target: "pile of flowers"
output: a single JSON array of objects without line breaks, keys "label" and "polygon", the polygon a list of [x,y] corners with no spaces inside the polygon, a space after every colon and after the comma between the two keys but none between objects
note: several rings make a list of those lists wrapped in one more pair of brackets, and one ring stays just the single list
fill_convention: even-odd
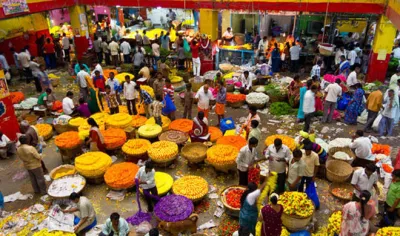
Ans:
[{"label": "pile of flowers", "polygon": [[112,160],[111,157],[106,154],[102,152],[88,152],[86,153],[81,155],[75,158],[75,167],[76,169],[82,176],[92,178],[102,176],[106,171],[108,167],[112,164]]},{"label": "pile of flowers", "polygon": [[23,93],[18,91],[16,92],[10,92],[10,96],[12,103],[13,104],[17,104],[23,101],[24,99],[25,98]]},{"label": "pile of flowers", "polygon": [[138,115],[133,115],[132,118],[132,124],[131,122],[132,127],[138,128],[139,127],[143,125],[147,122],[148,119],[144,116]]},{"label": "pile of flowers", "polygon": [[181,131],[187,133],[191,130],[193,125],[193,121],[188,119],[176,119],[170,123],[169,128],[171,130],[176,130]]},{"label": "pile of flowers", "polygon": [[178,146],[176,143],[168,141],[158,141],[154,143],[153,143],[149,149],[148,150],[148,154],[151,159],[156,162],[165,162],[175,158],[178,153]]},{"label": "pile of flowers", "polygon": [[146,124],[142,126],[138,129],[138,133],[141,137],[148,138],[154,138],[158,136],[162,131],[162,127],[157,124]]},{"label": "pile of flowers", "polygon": [[219,138],[216,143],[219,144],[223,144],[232,146],[238,149],[239,150],[247,144],[246,139],[240,136],[224,136],[220,138]]},{"label": "pile of flowers", "polygon": [[248,173],[248,181],[249,183],[252,182],[258,185],[260,182],[260,172],[261,172],[260,168],[251,168]]},{"label": "pile of flowers", "polygon": [[218,226],[217,235],[222,236],[229,236],[233,235],[234,232],[238,230],[240,226],[238,221],[236,220],[232,220],[232,218],[228,217],[224,217],[220,222]]},{"label": "pile of flowers", "polygon": [[240,201],[241,197],[245,191],[245,189],[241,188],[230,188],[226,193],[225,195],[226,203],[231,207],[239,210],[241,206],[241,202]]},{"label": "pile of flowers", "polygon": [[51,125],[47,124],[36,124],[35,127],[37,128],[39,135],[40,136],[42,137],[46,137],[53,133],[53,127]]},{"label": "pile of flowers", "polygon": [[56,111],[61,113],[62,111],[62,102],[58,100],[57,100],[55,101],[54,101],[51,109],[52,111]]},{"label": "pile of flowers", "polygon": [[[170,126],[171,121],[168,117],[161,115],[162,125],[162,130],[164,131],[168,130],[169,124]],[[145,124],[155,124],[155,120],[154,117],[152,117],[148,119]]]},{"label": "pile of flowers", "polygon": [[182,177],[176,181],[175,182],[172,187],[173,193],[178,195],[182,195],[188,198],[193,201],[194,200],[198,200],[204,197],[208,192],[208,185],[207,181],[203,178],[198,176],[190,175]]},{"label": "pile of flowers", "polygon": [[399,236],[400,234],[400,227],[385,227],[381,228],[377,231],[376,236],[386,236],[390,235],[395,236]]},{"label": "pile of flowers", "polygon": [[389,145],[379,144],[377,143],[373,143],[372,146],[371,152],[374,154],[383,154],[387,156],[390,156],[391,151],[391,147]]},{"label": "pile of flowers", "polygon": [[151,147],[151,143],[149,140],[143,139],[130,139],[132,140],[128,140],[122,147],[122,151],[126,154],[131,155],[142,155],[147,152],[147,150]]},{"label": "pile of flowers", "polygon": [[108,168],[106,172],[105,171],[104,179],[107,185],[111,187],[111,188],[120,189],[126,189],[131,187],[134,186],[135,182],[135,177],[137,173],[139,168],[136,164],[129,162],[123,162],[121,163],[115,164]]},{"label": "pile of flowers", "polygon": [[112,128],[105,130],[101,131],[102,136],[103,134],[105,145],[106,145],[106,149],[113,149],[121,147],[126,141],[127,138],[124,130],[116,128]]},{"label": "pile of flowers", "polygon": [[296,144],[294,139],[293,138],[286,135],[271,135],[270,137],[269,135],[265,141],[265,144],[267,147],[272,144],[274,144],[274,140],[278,138],[280,138],[281,139],[283,144],[287,146],[289,149],[293,151],[296,147]]},{"label": "pile of flowers", "polygon": [[183,79],[181,76],[171,75],[170,74],[169,78],[172,84],[173,83],[178,83],[182,81]]},{"label": "pile of flowers", "polygon": [[72,118],[69,120],[69,124],[70,126],[78,128],[80,126],[84,124],[87,124],[87,120],[81,117],[75,117],[77,118]]},{"label": "pile of flowers", "polygon": [[[115,79],[117,79],[121,85],[122,84],[125,82],[125,76],[128,75],[132,81],[135,77],[133,74],[127,73],[119,73],[115,75]],[[107,74],[104,75],[108,76]]]},{"label": "pile of flowers", "polygon": [[314,206],[312,202],[307,196],[305,193],[299,192],[285,192],[284,194],[280,195],[278,202],[278,203],[282,205],[284,209],[284,213],[288,215],[294,215],[306,218],[311,216],[313,214],[314,210]]},{"label": "pile of flowers", "polygon": [[119,113],[111,115],[106,119],[106,126],[109,127],[119,128],[124,129],[130,126],[132,121],[132,117],[128,114],[124,113]]},{"label": "pile of flowers", "polygon": [[226,101],[230,103],[232,103],[241,102],[246,100],[246,95],[242,94],[239,94],[227,93],[226,97]]},{"label": "pile of flowers", "polygon": [[290,236],[290,232],[283,226],[282,227],[281,235],[279,236]]},{"label": "pile of flowers", "polygon": [[165,195],[168,191],[169,192],[172,187],[173,183],[174,182],[172,176],[168,174],[163,172],[156,172],[155,175],[155,180],[156,186],[159,196]]},{"label": "pile of flowers", "polygon": [[216,142],[217,140],[218,139],[222,137],[223,135],[222,131],[219,128],[211,126],[209,128],[210,137],[210,141],[212,142]]},{"label": "pile of flowers", "polygon": [[[267,182],[266,186],[261,193],[258,199],[257,200],[257,207],[258,211],[260,211],[264,205],[264,203],[271,193],[275,190],[277,179],[277,173],[275,172],[270,172],[268,177],[267,175]],[[261,235],[262,225],[262,224],[259,220],[256,225],[256,236],[257,236]]]},{"label": "pile of flowers", "polygon": [[62,231],[53,231],[49,232],[47,228],[43,228],[43,229],[39,231],[34,233],[33,236],[73,236],[77,235],[75,233],[71,233]]},{"label": "pile of flowers", "polygon": [[147,91],[145,92],[149,93],[149,94],[153,99],[155,96],[155,94],[153,88],[147,85],[140,85],[140,87],[141,89]]},{"label": "pile of flowers", "polygon": [[156,217],[163,221],[170,222],[175,222],[184,220],[188,218],[192,213],[194,209],[193,202],[189,199],[183,196],[179,195],[171,194],[160,199],[160,201],[155,205],[154,209],[154,213]]},{"label": "pile of flowers", "polygon": [[228,145],[221,144],[217,144],[207,150],[207,157],[206,161],[211,164],[220,166],[227,165],[234,165],[238,154],[238,149],[232,146]]},{"label": "pile of flowers", "polygon": [[[89,134],[91,126],[86,122],[84,123],[78,127],[79,136],[81,140],[83,140],[88,137],[89,137]],[[104,122],[100,125],[99,123],[99,127],[100,131],[101,131],[105,130],[105,126]]]},{"label": "pile of flowers", "polygon": [[[122,113],[129,114],[129,112],[127,106],[121,105],[119,107],[119,113]],[[137,104],[136,105],[137,107]]]},{"label": "pile of flowers", "polygon": [[51,172],[51,178],[55,180],[56,179],[66,176],[75,174],[76,172],[76,170],[74,166],[72,165],[60,165],[57,170]]},{"label": "pile of flowers", "polygon": [[74,131],[70,131],[57,135],[55,139],[55,143],[58,148],[65,149],[71,149],[76,147],[82,143],[81,138],[80,140],[78,132]]},{"label": "pile of flowers", "polygon": [[[47,218],[47,206],[45,206],[45,211],[36,213],[31,212],[31,207],[16,211],[5,217],[0,220],[0,235],[10,235],[23,236],[30,235],[31,229],[35,226],[33,222],[37,222],[38,225]],[[18,224],[21,220],[25,220],[26,224]]]},{"label": "pile of flowers", "polygon": [[94,119],[99,126],[99,127],[104,126],[105,126],[105,122],[110,115],[108,113],[102,112],[98,112],[100,113],[96,113],[90,116],[90,117]]},{"label": "pile of flowers", "polygon": [[266,104],[269,100],[269,96],[263,93],[256,92],[252,92],[246,96],[246,102],[249,104]]},{"label": "pile of flowers", "polygon": [[342,217],[342,211],[336,211],[329,217],[327,231],[328,229],[328,235],[330,236],[339,235],[341,227]]}]

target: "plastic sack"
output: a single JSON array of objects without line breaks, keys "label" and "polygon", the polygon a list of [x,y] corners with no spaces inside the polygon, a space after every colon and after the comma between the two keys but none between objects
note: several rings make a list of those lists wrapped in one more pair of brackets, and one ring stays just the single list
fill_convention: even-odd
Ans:
[{"label": "plastic sack", "polygon": [[367,109],[363,109],[365,110],[361,113],[361,115],[357,117],[357,122],[362,124],[366,124],[368,118],[368,114]]},{"label": "plastic sack", "polygon": [[135,229],[136,233],[148,234],[147,233],[152,229],[152,225],[149,222],[145,221],[141,223],[140,223],[136,229],[136,231]]},{"label": "plastic sack", "polygon": [[313,202],[317,210],[320,206],[320,204],[317,192],[315,186],[314,181],[311,181],[307,186],[305,192],[307,195]]},{"label": "plastic sack", "polygon": [[343,94],[342,98],[338,101],[337,105],[337,109],[342,111],[346,109],[347,107],[347,106],[351,100],[351,99],[350,95],[346,94]]},{"label": "plastic sack", "polygon": [[235,129],[235,126],[234,121],[232,117],[227,118],[223,119],[222,119],[220,123],[220,130],[224,133],[228,130]]},{"label": "plastic sack", "polygon": [[164,103],[165,105],[163,109],[162,108],[162,113],[165,114],[169,114],[175,111],[176,111],[176,107],[175,105],[169,96],[165,96],[164,99]]},{"label": "plastic sack", "polygon": [[380,120],[381,122],[382,116],[380,113],[374,121],[372,127],[373,130],[378,131]]},{"label": "plastic sack", "polygon": [[301,231],[296,232],[289,234],[292,236],[309,236],[311,235],[310,232],[306,231],[308,230],[303,230]]}]

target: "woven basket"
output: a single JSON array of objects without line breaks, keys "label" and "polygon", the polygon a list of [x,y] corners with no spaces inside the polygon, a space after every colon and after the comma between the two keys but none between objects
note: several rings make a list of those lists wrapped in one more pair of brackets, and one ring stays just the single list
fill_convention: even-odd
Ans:
[{"label": "woven basket", "polygon": [[276,102],[284,102],[288,101],[288,98],[286,94],[284,95],[279,95],[275,96],[267,93],[267,94],[269,97],[270,98],[269,101],[270,104]]},{"label": "woven basket", "polygon": [[236,185],[232,185],[234,186],[225,187],[227,188],[223,189],[220,195],[221,201],[223,204],[225,209],[225,213],[233,217],[239,217],[240,209],[241,208],[234,208],[229,205],[228,204],[226,200],[226,194],[230,189],[239,188],[245,190],[246,190],[246,188],[242,186]]},{"label": "woven basket", "polygon": [[205,161],[208,164],[213,166],[216,171],[225,172],[223,173],[228,173],[230,169],[231,170],[235,170],[237,166],[236,163],[228,164],[224,165],[220,165],[211,163],[208,162],[206,158]]},{"label": "woven basket", "polygon": [[190,79],[189,81],[192,86],[192,90],[193,92],[197,92],[201,86],[205,85],[204,84],[203,82],[199,83],[194,82],[194,79]]},{"label": "woven basket", "polygon": [[96,184],[94,185],[101,184],[104,182],[104,172],[103,174],[98,176],[92,177],[87,177],[85,176],[87,183],[92,184]]},{"label": "woven basket", "polygon": [[234,92],[235,89],[233,84],[230,84],[226,86],[227,92]]},{"label": "woven basket", "polygon": [[235,108],[241,108],[245,103],[245,101],[241,101],[237,102],[233,102],[235,103],[227,102],[228,107]]},{"label": "woven basket", "polygon": [[82,154],[82,148],[80,144],[75,147],[68,149],[58,148],[60,152],[62,161],[63,163],[65,162],[64,157],[66,157],[68,159],[73,161],[75,158],[76,157]]},{"label": "woven basket", "polygon": [[294,215],[288,215],[283,212],[281,217],[282,223],[289,231],[297,232],[296,231],[304,230],[309,223],[311,222],[313,215],[313,214],[310,216],[305,218]]},{"label": "woven basket", "polygon": [[182,145],[186,143],[188,141],[189,137],[190,136],[186,133],[181,131],[175,130],[169,130],[162,133],[158,136],[158,139],[161,141],[169,141],[174,142],[178,145]]},{"label": "woven basket", "polygon": [[[184,146],[181,151],[181,156],[187,160],[191,163],[198,163],[202,162],[206,159],[207,155],[207,151],[208,147],[205,145],[201,143],[196,142],[194,143],[189,143]],[[193,156],[193,153],[196,153],[196,156]]]},{"label": "woven basket", "polygon": [[326,163],[326,175],[328,180],[332,182],[339,183],[344,182],[349,179],[353,171],[353,169],[351,165],[346,162],[337,160],[331,160]]},{"label": "woven basket", "polygon": [[36,115],[32,114],[25,114],[27,115],[23,115],[22,118],[27,121],[29,121],[27,122],[31,125],[35,125],[37,123],[37,119],[40,118]]},{"label": "woven basket", "polygon": [[57,87],[60,83],[60,79],[58,78],[54,78],[49,81],[51,81],[51,85],[54,87]]},{"label": "woven basket", "polygon": [[75,126],[67,124],[69,125],[69,131],[74,131],[79,132],[79,126]]},{"label": "woven basket", "polygon": [[60,124],[55,124],[54,126],[54,130],[55,129],[57,134],[60,134],[65,132],[70,131],[70,127],[69,124],[62,125]]},{"label": "woven basket", "polygon": [[[351,164],[351,163],[356,157],[352,150],[348,147],[333,147],[329,149],[329,157],[330,157],[335,160],[347,162],[347,163]],[[334,154],[337,152],[343,152],[349,155],[352,159],[353,160],[344,160],[336,159],[334,156]]]},{"label": "woven basket", "polygon": [[53,131],[50,132],[50,133],[45,136],[43,136],[43,140],[46,141],[52,138],[53,136]]},{"label": "woven basket", "polygon": [[132,162],[136,164],[140,161],[139,160],[145,161],[149,159],[147,152],[145,152],[142,154],[134,155],[128,154],[124,152],[123,152],[125,160],[125,161],[130,162]]},{"label": "woven basket", "polygon": [[[70,175],[73,175],[77,173],[76,168],[75,170],[75,166],[67,164],[66,165],[62,165],[55,168],[49,173],[50,178],[53,180],[54,180],[54,176],[59,170],[63,169],[67,169],[74,170],[74,173]],[[69,175],[64,175],[67,176]]]},{"label": "woven basket", "polygon": [[248,103],[249,108],[250,107],[253,107],[257,109],[263,109],[266,105],[266,103],[262,104],[252,104]]},{"label": "woven basket", "polygon": [[154,159],[153,160],[150,156],[150,159],[154,162],[156,166],[161,167],[167,167],[173,163],[177,157],[177,155],[174,156],[166,160],[161,160],[163,161]]},{"label": "woven basket", "polygon": [[132,184],[134,185],[124,188],[116,188],[111,186],[107,184],[106,184],[108,188],[115,191],[119,191],[123,190],[132,189],[135,185],[135,183]]},{"label": "woven basket", "polygon": [[335,188],[339,188],[346,189],[348,191],[353,192],[354,188],[351,184],[347,183],[332,183],[329,187],[329,191],[332,195],[341,200],[346,201],[350,201],[352,200],[352,196],[346,197],[348,198],[334,194],[332,191]]}]

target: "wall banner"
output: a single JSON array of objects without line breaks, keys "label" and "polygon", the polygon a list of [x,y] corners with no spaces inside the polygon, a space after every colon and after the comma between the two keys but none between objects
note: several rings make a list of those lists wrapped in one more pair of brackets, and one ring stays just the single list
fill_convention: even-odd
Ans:
[{"label": "wall banner", "polygon": [[25,12],[29,12],[29,8],[27,3],[26,0],[1,0],[3,10],[5,15],[9,15],[19,13]]}]

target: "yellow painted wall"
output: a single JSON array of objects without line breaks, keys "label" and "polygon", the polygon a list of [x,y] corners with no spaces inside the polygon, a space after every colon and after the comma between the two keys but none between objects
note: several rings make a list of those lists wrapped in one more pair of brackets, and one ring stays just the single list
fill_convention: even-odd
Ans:
[{"label": "yellow painted wall", "polygon": [[[87,32],[87,30],[82,30],[81,25],[80,18],[80,14],[84,13],[86,18],[86,15],[85,10],[83,6],[73,6],[68,8],[69,10],[70,17],[71,21],[71,25],[73,29],[73,32],[75,32],[75,29],[79,29],[80,34],[81,36],[85,36]],[[88,25],[87,27],[89,27]]]},{"label": "yellow painted wall", "polygon": [[218,37],[218,11],[210,9],[200,9],[200,20],[199,24],[200,32],[210,35],[212,40],[216,40]]},{"label": "yellow painted wall", "polygon": [[[0,20],[0,38],[5,38],[5,39],[14,37],[19,36],[23,34],[23,32],[30,31],[38,31],[48,29],[48,26],[46,18],[44,14],[45,13],[33,13],[35,14],[31,14],[19,17],[12,18]],[[9,32],[10,31],[23,28],[22,32],[16,34],[10,35]]]},{"label": "yellow painted wall", "polygon": [[394,43],[394,38],[396,37],[396,33],[397,29],[396,28],[390,21],[386,16],[382,15],[379,20],[377,24],[375,35],[373,42],[373,46],[372,48],[374,53],[378,53],[380,49],[381,50],[386,50],[386,53],[389,54],[393,51],[392,50]]},{"label": "yellow painted wall", "polygon": [[222,14],[221,31],[222,31],[221,34],[223,34],[229,26],[230,28],[231,26],[231,14],[230,10],[223,10],[221,16]]},{"label": "yellow painted wall", "polygon": [[[338,27],[337,27],[340,32],[353,32],[362,33],[365,28],[367,25],[367,21],[357,21],[359,26],[355,27],[351,24],[351,19],[347,20],[349,21],[338,21]],[[342,24],[340,27],[339,24]]]}]

